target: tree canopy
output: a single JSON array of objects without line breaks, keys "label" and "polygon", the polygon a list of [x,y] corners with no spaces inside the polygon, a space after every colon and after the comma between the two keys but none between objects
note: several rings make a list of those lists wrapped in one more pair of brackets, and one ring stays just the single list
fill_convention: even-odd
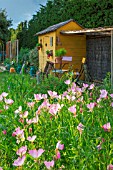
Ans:
[{"label": "tree canopy", "polygon": [[16,33],[20,43],[20,47],[26,48],[30,48],[30,49],[34,48],[37,42],[37,36],[33,36],[38,32],[50,26],[66,20],[71,19],[71,18],[75,20],[84,27],[86,28],[90,28],[108,26],[112,26],[113,24],[113,0],[106,0],[108,1],[102,0],[54,0],[48,0],[45,6],[41,5],[40,6],[40,10],[34,15],[33,16],[31,20],[27,23],[27,21],[23,22],[18,25],[17,31]]},{"label": "tree canopy", "polygon": [[0,9],[0,39],[5,42],[9,39],[10,33],[9,28],[8,30],[9,26],[11,26],[11,22],[13,21],[7,19],[7,14],[5,8],[4,10]]}]

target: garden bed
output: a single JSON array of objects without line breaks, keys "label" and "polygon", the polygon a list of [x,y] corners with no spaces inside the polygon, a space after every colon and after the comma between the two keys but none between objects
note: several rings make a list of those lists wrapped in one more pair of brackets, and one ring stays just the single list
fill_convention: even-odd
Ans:
[{"label": "garden bed", "polygon": [[[106,80],[105,88],[97,87],[93,84],[83,84],[82,87],[78,87],[75,83],[68,80],[61,82],[57,79],[52,77],[45,81],[45,90],[43,84],[37,85],[35,79],[30,79],[30,76],[5,73],[0,73],[0,79],[1,84],[0,93],[0,161],[0,166],[4,169],[12,170],[18,167],[21,169],[35,169],[44,170],[48,169],[59,170],[63,169],[68,170],[89,169],[94,170],[98,169],[100,170],[112,167],[113,161],[113,156],[112,152],[113,148],[113,133],[112,129],[113,125],[113,94]],[[56,81],[59,82],[55,86]],[[51,85],[54,80],[54,85]],[[60,83],[61,86],[57,87]]]}]

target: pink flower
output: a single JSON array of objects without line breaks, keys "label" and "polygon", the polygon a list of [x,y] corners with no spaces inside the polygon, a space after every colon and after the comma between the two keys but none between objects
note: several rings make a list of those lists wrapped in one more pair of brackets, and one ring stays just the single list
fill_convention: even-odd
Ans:
[{"label": "pink flower", "polygon": [[55,158],[56,160],[61,158],[61,156],[59,150],[56,149],[56,153]]},{"label": "pink flower", "polygon": [[47,99],[47,94],[42,94],[42,98],[45,99]]},{"label": "pink flower", "polygon": [[13,166],[22,166],[24,163],[26,156],[24,154],[22,157],[18,157],[18,159],[14,161]]},{"label": "pink flower", "polygon": [[113,94],[110,94],[111,98],[113,98]]},{"label": "pink flower", "polygon": [[22,156],[26,153],[27,149],[27,146],[23,146],[17,150],[16,154],[20,156]]},{"label": "pink flower", "polygon": [[113,106],[113,101],[111,104],[112,108]]},{"label": "pink flower", "polygon": [[23,118],[27,118],[28,114],[28,111],[26,111],[22,114],[20,114],[20,117]]},{"label": "pink flower", "polygon": [[1,97],[5,97],[4,98],[9,94],[5,92],[4,91],[1,95],[3,96]]},{"label": "pink flower", "polygon": [[55,104],[51,104],[49,109],[49,113],[53,115],[56,115],[57,113],[61,108],[61,107],[59,103]]},{"label": "pink flower", "polygon": [[6,99],[5,97],[5,103],[11,105],[12,105],[14,101],[11,99]]},{"label": "pink flower", "polygon": [[30,107],[34,107],[35,102],[29,102],[27,103],[28,107],[32,108]]},{"label": "pink flower", "polygon": [[95,103],[89,103],[91,104],[87,104],[87,108],[88,108],[90,112],[92,112],[95,105]]},{"label": "pink flower", "polygon": [[56,149],[63,150],[64,148],[64,144],[61,144],[61,140],[60,142],[59,140],[56,146]]},{"label": "pink flower", "polygon": [[84,83],[83,82],[83,87],[87,88],[89,85]]},{"label": "pink flower", "polygon": [[4,105],[4,109],[7,110],[9,109],[9,106],[8,105]]},{"label": "pink flower", "polygon": [[108,123],[103,125],[102,127],[104,130],[105,131],[110,132],[111,128],[110,122],[108,122]]},{"label": "pink flower", "polygon": [[101,92],[100,97],[101,98],[106,98],[108,93],[106,90],[100,90],[100,94]]},{"label": "pink flower", "polygon": [[79,129],[80,134],[82,134],[82,132],[84,129],[84,125],[82,123],[78,123],[80,124],[77,126],[78,131]]},{"label": "pink flower", "polygon": [[26,139],[31,142],[32,142],[36,139],[36,135],[35,135],[31,137],[30,136]]},{"label": "pink flower", "polygon": [[29,150],[29,154],[34,158],[37,158],[41,156],[44,151],[43,149],[39,149],[38,152],[35,148],[34,150]]},{"label": "pink flower", "polygon": [[74,117],[76,117],[76,105],[74,105],[68,108],[68,110],[74,114]]},{"label": "pink flower", "polygon": [[97,147],[98,151],[102,149],[101,144],[97,145]]},{"label": "pink flower", "polygon": [[1,170],[3,170],[1,166],[0,169]]},{"label": "pink flower", "polygon": [[47,169],[49,169],[54,166],[54,160],[50,161],[44,161],[44,163]]},{"label": "pink flower", "polygon": [[107,170],[113,170],[113,165],[111,164],[110,163],[107,167]]},{"label": "pink flower", "polygon": [[68,85],[72,82],[70,80],[66,80],[65,83],[66,84]]},{"label": "pink flower", "polygon": [[38,101],[42,99],[42,98],[41,94],[34,94],[34,97],[36,101]]},{"label": "pink flower", "polygon": [[21,130],[19,126],[17,129],[16,127],[16,131],[12,133],[12,136],[16,136],[17,142],[18,143],[20,143],[20,141],[24,141],[25,139],[24,134],[24,130],[23,129]]},{"label": "pink flower", "polygon": [[57,92],[49,90],[48,93],[52,98],[58,98],[58,96]]},{"label": "pink flower", "polygon": [[22,106],[18,106],[20,107],[16,110],[15,111],[14,113],[17,114],[17,113],[21,113],[22,109]]},{"label": "pink flower", "polygon": [[94,88],[94,84],[91,84],[89,88],[89,90],[92,90]]},{"label": "pink flower", "polygon": [[6,132],[8,131],[4,130],[1,132],[5,135],[8,133]]}]

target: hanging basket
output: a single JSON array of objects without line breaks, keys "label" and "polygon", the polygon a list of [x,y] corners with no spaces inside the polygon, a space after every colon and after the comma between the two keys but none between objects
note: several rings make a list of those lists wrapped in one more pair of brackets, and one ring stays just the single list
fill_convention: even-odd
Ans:
[{"label": "hanging basket", "polygon": [[55,57],[55,63],[63,64],[62,63],[62,57]]}]

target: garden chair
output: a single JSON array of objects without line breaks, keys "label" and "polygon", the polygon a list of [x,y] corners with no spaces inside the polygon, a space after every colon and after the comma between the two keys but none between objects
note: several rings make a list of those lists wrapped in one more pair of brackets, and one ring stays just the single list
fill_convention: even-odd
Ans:
[{"label": "garden chair", "polygon": [[46,65],[44,69],[43,76],[43,80],[46,74],[47,79],[48,77],[48,73],[49,75],[50,71],[54,69],[54,63],[50,61],[48,61],[47,60]]},{"label": "garden chair", "polygon": [[80,79],[84,72],[84,65],[86,61],[86,58],[84,56],[82,59],[80,70],[78,72],[78,69],[75,69],[74,74],[75,78],[74,76],[74,82],[78,85],[80,85],[80,82],[79,84]]}]

